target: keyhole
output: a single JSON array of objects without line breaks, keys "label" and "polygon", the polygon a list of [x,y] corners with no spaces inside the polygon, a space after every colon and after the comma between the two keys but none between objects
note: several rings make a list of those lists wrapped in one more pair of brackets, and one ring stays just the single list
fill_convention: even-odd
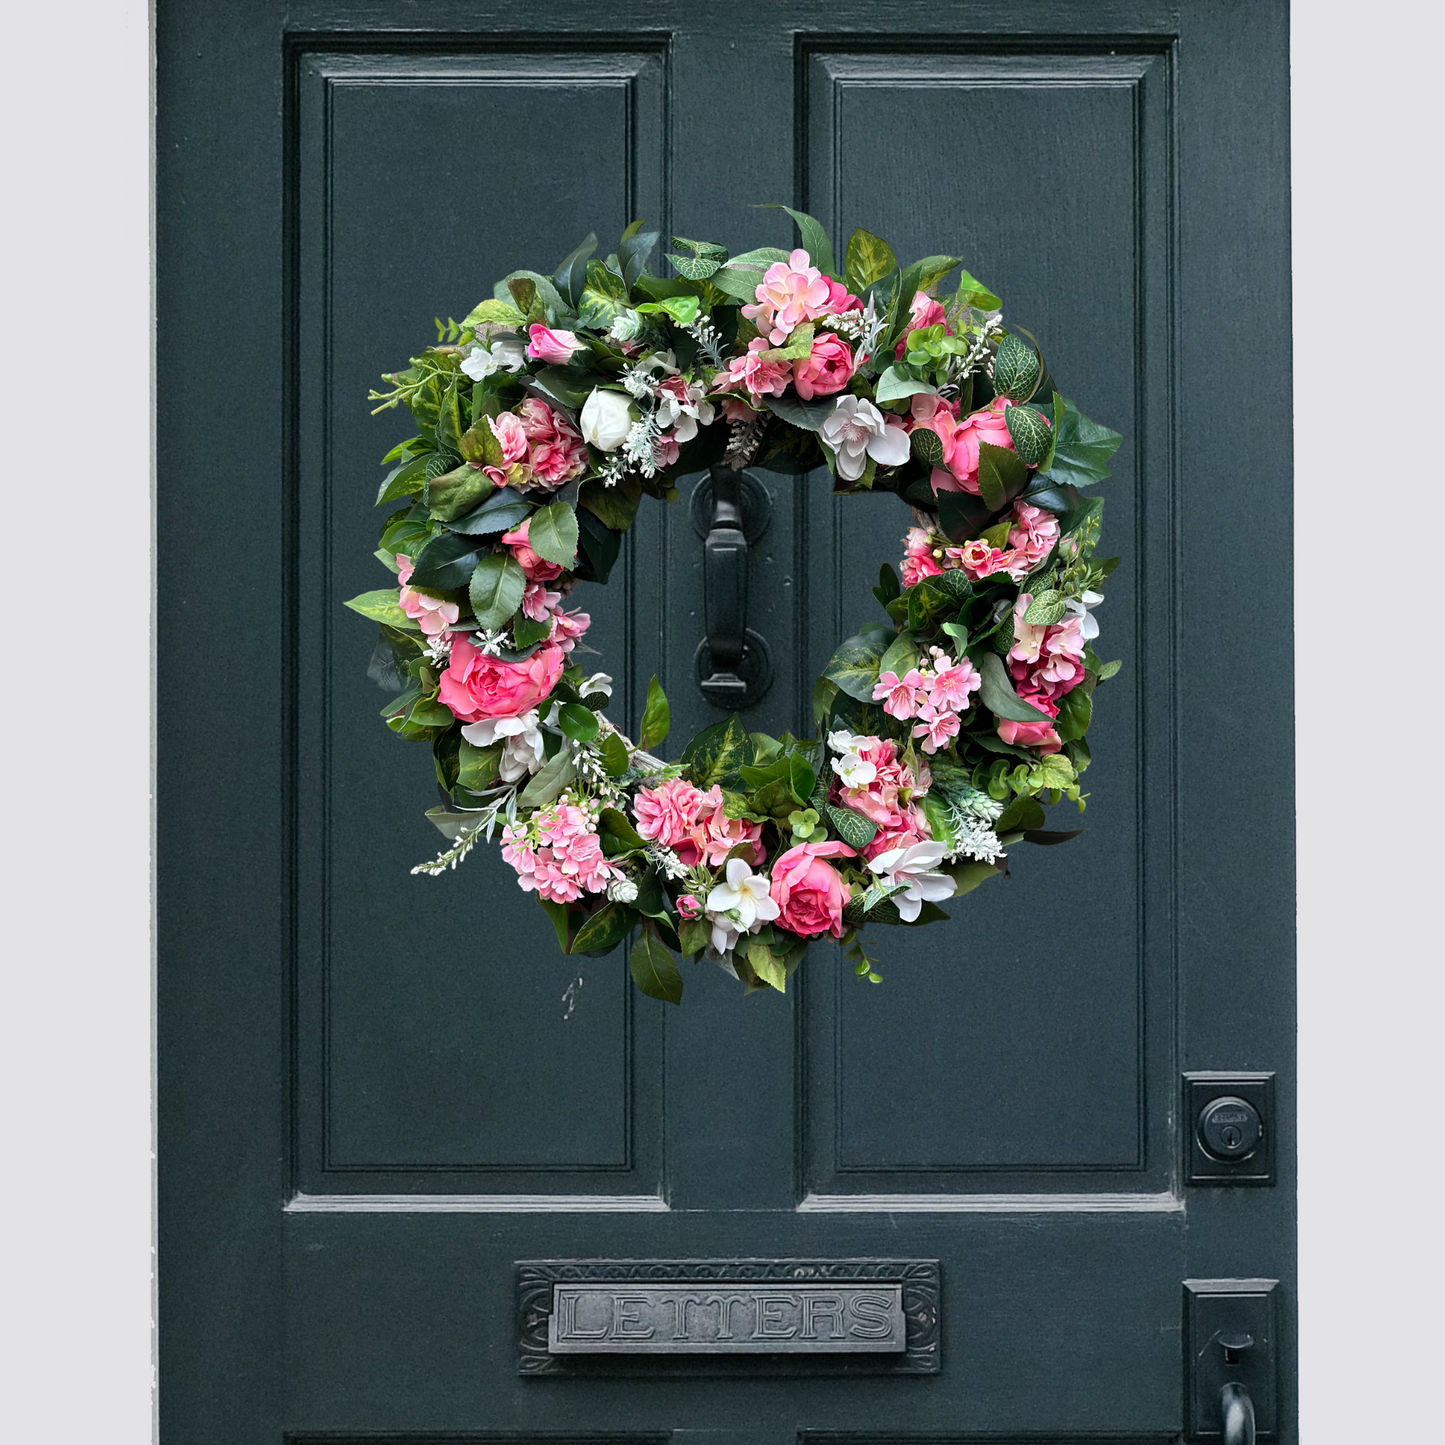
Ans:
[{"label": "keyhole", "polygon": [[1239,1145],[1240,1139],[1240,1131],[1233,1125],[1225,1127],[1222,1133],[1223,1141],[1228,1148],[1233,1149]]}]

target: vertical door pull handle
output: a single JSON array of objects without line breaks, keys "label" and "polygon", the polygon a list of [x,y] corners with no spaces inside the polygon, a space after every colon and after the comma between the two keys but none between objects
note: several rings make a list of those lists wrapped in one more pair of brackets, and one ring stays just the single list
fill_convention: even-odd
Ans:
[{"label": "vertical door pull handle", "polygon": [[1228,1382],[1221,1388],[1220,1399],[1223,1445],[1256,1445],[1256,1426],[1254,1406],[1247,1388],[1238,1382]]},{"label": "vertical door pull handle", "polygon": [[704,637],[697,650],[697,674],[700,691],[712,704],[732,711],[756,701],[766,691],[771,678],[770,652],[763,636],[747,626],[750,542],[766,529],[771,502],[765,489],[744,473],[721,464],[712,468],[708,478],[695,493],[694,520],[704,539]]}]

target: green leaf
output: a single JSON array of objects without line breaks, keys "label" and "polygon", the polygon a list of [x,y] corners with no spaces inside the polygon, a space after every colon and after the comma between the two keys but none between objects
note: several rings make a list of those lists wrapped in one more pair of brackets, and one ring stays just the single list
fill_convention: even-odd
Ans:
[{"label": "green leaf", "polygon": [[579,545],[591,568],[593,580],[601,584],[606,582],[620,552],[621,534],[611,529],[590,511],[585,509],[576,514],[579,525]]},{"label": "green leaf", "polygon": [[992,514],[988,504],[978,497],[962,492],[940,491],[936,498],[940,529],[953,542],[963,542],[977,537],[981,529],[986,526]]},{"label": "green leaf", "polygon": [[955,885],[954,898],[962,897],[993,877],[1002,877],[1006,869],[1001,864],[972,860],[967,860],[943,865],[940,871],[944,872],[954,880]]},{"label": "green leaf", "polygon": [[379,487],[375,505],[379,505],[399,499],[404,496],[421,494],[425,481],[425,470],[431,454],[425,454],[408,460],[404,460],[389,472]]},{"label": "green leaf", "polygon": [[538,901],[552,924],[563,954],[568,952],[570,929],[569,911],[565,905],[554,903],[537,895]]},{"label": "green leaf", "polygon": [[581,486],[578,505],[591,513],[608,527],[618,532],[625,532],[633,523],[640,503],[642,488],[640,479],[635,474],[627,474],[613,486],[606,486],[600,481],[589,481]]},{"label": "green leaf", "polygon": [[852,848],[861,852],[876,836],[878,825],[854,810],[830,804],[826,806],[826,813],[839,837]]},{"label": "green leaf", "polygon": [[1004,811],[994,823],[994,831],[1001,836],[1008,832],[1037,829],[1042,827],[1046,819],[1042,806],[1032,797],[1024,795],[1015,799]]},{"label": "green leaf", "polygon": [[919,426],[910,434],[910,444],[913,455],[925,466],[931,468],[942,468],[945,464],[944,451],[942,441],[936,431],[926,426]]},{"label": "green leaf", "polygon": [[1032,487],[1023,494],[1023,500],[1031,505],[1060,514],[1078,509],[1083,502],[1077,487],[1070,484],[1056,484],[1046,476],[1041,476]]},{"label": "green leaf", "polygon": [[886,606],[887,602],[901,595],[901,585],[898,573],[890,564],[885,563],[880,567],[879,584],[874,591],[880,602]]},{"label": "green leaf", "polygon": [[775,956],[760,937],[748,937],[739,942],[739,950],[745,952],[748,962],[759,979],[777,991],[786,992],[787,971],[782,958]]},{"label": "green leaf", "polygon": [[1081,687],[1076,687],[1058,699],[1059,713],[1054,726],[1062,742],[1068,742],[1083,737],[1090,725],[1092,713],[1092,701],[1090,695]]},{"label": "green leaf", "polygon": [[424,500],[433,517],[449,524],[455,519],[472,512],[497,490],[495,483],[485,472],[464,462],[454,469],[429,479],[425,483]]},{"label": "green leaf", "polygon": [[982,311],[997,311],[1001,306],[1001,298],[989,290],[968,272],[965,270],[960,272],[958,296],[962,305],[974,307]]},{"label": "green leaf", "polygon": [[498,628],[511,618],[519,606],[525,591],[527,579],[523,570],[510,553],[496,553],[482,559],[471,576],[469,590],[470,600],[478,622],[484,628]]},{"label": "green leaf", "polygon": [[[898,268],[897,258],[889,245],[879,237],[860,228],[853,233],[846,248],[844,267],[846,283],[851,291],[860,293]],[[912,300],[911,296],[905,300],[905,305]]]},{"label": "green leaf", "polygon": [[605,770],[609,776],[616,777],[626,772],[629,766],[629,755],[626,746],[616,732],[609,732],[603,742],[599,745],[598,750]]},{"label": "green leaf", "polygon": [[610,856],[641,851],[647,847],[646,842],[620,809],[609,807],[603,809],[599,815],[598,830],[605,852]]},{"label": "green leaf", "polygon": [[499,466],[503,465],[503,450],[491,424],[491,417],[484,414],[474,422],[463,434],[459,442],[460,453],[464,460],[482,465]]},{"label": "green leaf", "polygon": [[986,505],[994,512],[1002,510],[1012,498],[1022,491],[1028,480],[1028,471],[1023,461],[1014,450],[980,442],[978,477],[980,493]]},{"label": "green leaf", "polygon": [[797,224],[802,248],[808,252],[812,264],[825,274],[837,276],[837,270],[832,245],[823,226],[812,216],[783,205],[766,205],[759,208],[784,209]]},{"label": "green leaf", "polygon": [[574,309],[578,306],[586,280],[587,262],[597,249],[598,240],[595,233],[589,233],[583,241],[560,262],[553,276],[560,294]]},{"label": "green leaf", "polygon": [[636,985],[644,995],[679,1005],[683,992],[683,979],[671,954],[662,942],[649,929],[644,929],[632,945],[629,962],[630,970]]},{"label": "green leaf", "polygon": [[1072,402],[1055,395],[1054,405],[1053,454],[1047,465],[1047,475],[1058,483],[1072,483],[1081,487],[1100,482],[1111,475],[1107,464],[1122,441],[1121,435],[1082,416]]},{"label": "green leaf", "polygon": [[719,260],[703,257],[684,257],[670,252],[667,257],[680,275],[690,280],[701,281],[711,278],[723,267]]},{"label": "green leaf", "polygon": [[980,698],[984,706],[1000,718],[1018,722],[1049,721],[1048,715],[1019,698],[999,656],[991,651],[977,651],[970,656],[981,675]]},{"label": "green leaf", "polygon": [[580,703],[568,702],[560,706],[558,724],[565,735],[575,741],[584,742],[596,736],[599,730],[599,726],[595,713]]},{"label": "green leaf", "polygon": [[531,386],[564,409],[575,413],[581,409],[593,389],[600,383],[612,379],[598,374],[579,374],[557,366],[549,366],[541,369],[531,379]]},{"label": "green leaf", "polygon": [[739,716],[734,714],[725,721],[706,728],[689,742],[679,761],[680,766],[689,773],[697,786],[705,789],[717,784],[725,786],[740,778],[740,769],[749,755],[750,741],[747,729]]},{"label": "green leaf", "polygon": [[455,378],[442,395],[438,420],[435,429],[438,448],[460,452],[460,439],[464,429],[461,418],[459,384]]},{"label": "green leaf", "polygon": [[1021,402],[1031,395],[1039,378],[1040,364],[1036,353],[1018,336],[1008,334],[1000,344],[994,360],[993,382],[996,395],[1008,398],[1016,402]]},{"label": "green leaf", "polygon": [[525,323],[526,317],[511,301],[491,298],[481,302],[463,319],[462,326],[474,330],[484,325],[498,325],[512,327],[518,327]]},{"label": "green leaf", "polygon": [[533,271],[518,270],[497,281],[493,297],[505,301],[510,297],[525,314],[527,319],[554,325],[567,313],[566,305],[551,279]]},{"label": "green leaf", "polygon": [[880,674],[890,672],[899,677],[904,676],[908,670],[916,665],[921,655],[921,651],[918,643],[911,633],[905,631],[899,635],[887,649],[880,660],[879,668]]},{"label": "green leaf", "polygon": [[1058,623],[1066,612],[1066,598],[1055,590],[1046,590],[1034,596],[1022,619],[1027,624],[1037,626],[1046,626]]},{"label": "green leaf", "polygon": [[418,626],[399,606],[399,588],[393,587],[367,592],[345,602],[345,606],[365,617],[394,627],[415,630]]},{"label": "green leaf", "polygon": [[624,280],[629,289],[634,286],[646,268],[647,260],[660,238],[660,231],[643,232],[640,227],[644,224],[641,220],[630,223],[619,244],[617,253]]},{"label": "green leaf", "polygon": [[532,504],[518,497],[509,489],[500,489],[477,509],[446,524],[450,531],[469,536],[489,535],[513,530],[532,513]]},{"label": "green leaf", "polygon": [[692,956],[703,951],[710,944],[711,934],[711,924],[704,918],[700,917],[695,919],[680,921],[678,929],[681,951],[684,956]]},{"label": "green leaf", "polygon": [[877,682],[884,645],[880,645],[875,634],[857,634],[845,641],[834,654],[824,671],[824,676],[834,682],[840,690],[859,701],[871,702],[873,689]]},{"label": "green leaf", "polygon": [[1107,681],[1117,674],[1122,666],[1122,660],[1116,660],[1103,664],[1100,668],[1098,674],[1100,682]]},{"label": "green leaf", "polygon": [[608,952],[625,939],[638,920],[638,914],[620,903],[610,903],[583,923],[572,941],[571,953]]},{"label": "green leaf", "polygon": [[899,400],[918,394],[936,394],[937,388],[925,381],[912,377],[900,363],[894,362],[877,380],[875,387],[875,400],[880,403]]},{"label": "green leaf", "polygon": [[961,263],[959,258],[947,256],[930,256],[916,263],[920,270],[917,286],[918,290],[928,292],[950,272]]},{"label": "green leaf", "polygon": [[789,395],[781,397],[767,397],[765,403],[768,409],[793,426],[816,433],[836,409],[836,397],[806,401],[795,396]]},{"label": "green leaf", "polygon": [[655,674],[649,683],[646,703],[642,720],[639,742],[643,750],[650,751],[665,741],[670,729],[670,707],[664,691]]},{"label": "green leaf", "polygon": [[577,776],[570,749],[564,747],[533,776],[518,798],[519,805],[530,808],[540,808],[553,801]]},{"label": "green leaf", "polygon": [[497,779],[503,746],[500,742],[483,748],[475,746],[462,739],[459,747],[457,784],[470,792],[481,792]]},{"label": "green leaf", "polygon": [[1004,415],[1005,422],[1018,455],[1027,466],[1037,466],[1049,451],[1052,431],[1039,412],[1031,406],[1016,405],[1006,409]]},{"label": "green leaf", "polygon": [[791,334],[785,345],[760,352],[760,359],[771,362],[794,361],[806,359],[811,353],[815,329],[811,323],[806,323],[797,327]]},{"label": "green leaf", "polygon": [[568,568],[573,565],[578,543],[578,524],[574,510],[566,502],[557,502],[538,510],[532,517],[528,531],[528,545],[544,560]]},{"label": "green leaf", "polygon": [[448,531],[437,535],[420,551],[410,578],[410,585],[426,589],[454,589],[467,587],[478,558],[477,542]]},{"label": "green leaf", "polygon": [[696,255],[716,259],[725,260],[728,254],[727,247],[714,243],[697,241],[673,235],[672,240],[674,245],[690,250]]}]

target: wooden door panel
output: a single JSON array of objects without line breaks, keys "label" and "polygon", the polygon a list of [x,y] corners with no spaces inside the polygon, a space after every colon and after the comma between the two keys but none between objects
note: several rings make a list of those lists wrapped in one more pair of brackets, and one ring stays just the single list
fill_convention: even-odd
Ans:
[{"label": "wooden door panel", "polygon": [[[614,959],[581,983],[578,963],[559,957],[547,922],[493,848],[478,849],[463,869],[435,879],[408,871],[445,845],[420,813],[431,787],[431,758],[389,735],[376,716],[384,697],[364,675],[372,628],[337,603],[377,584],[366,499],[380,475],[377,457],[410,432],[404,411],[367,419],[367,391],[428,339],[418,318],[465,313],[507,271],[560,260],[588,225],[613,238],[639,210],[656,214],[662,198],[663,65],[657,50],[476,47],[471,39],[397,51],[371,45],[298,53],[295,149],[298,454],[294,483],[301,524],[292,585],[298,600],[296,670],[298,1101],[302,1185],[308,1192],[657,1190],[657,1090],[638,1088],[640,1074],[656,1066],[658,1016],[634,1016],[635,996]],[[624,563],[590,634],[626,679],[628,571]],[[555,130],[519,125],[521,115],[546,112]]]}]

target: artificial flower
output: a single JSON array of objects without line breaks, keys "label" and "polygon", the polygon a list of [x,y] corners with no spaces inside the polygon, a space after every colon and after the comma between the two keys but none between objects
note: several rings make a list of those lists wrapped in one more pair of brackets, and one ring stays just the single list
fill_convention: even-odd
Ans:
[{"label": "artificial flower", "polygon": [[528,327],[529,342],[525,350],[528,357],[550,364],[565,364],[576,350],[583,346],[573,331],[562,329],[552,329],[540,324],[534,324]]},{"label": "artificial flower", "polygon": [[734,947],[744,933],[757,933],[763,924],[779,917],[781,905],[771,896],[769,878],[756,874],[744,859],[734,858],[727,861],[723,880],[709,892],[705,905],[706,917],[712,925],[712,946],[721,954]]},{"label": "artificial flower", "polygon": [[919,916],[924,902],[935,902],[952,897],[955,891],[954,881],[948,875],[934,871],[948,852],[944,844],[929,839],[884,852],[869,861],[868,866],[885,884],[906,886],[903,892],[891,896],[904,922],[914,922]]},{"label": "artificial flower", "polygon": [[911,455],[908,434],[901,423],[890,416],[887,420],[872,402],[850,395],[838,397],[834,411],[819,428],[822,439],[834,452],[838,476],[845,481],[856,481],[863,476],[869,456],[879,465],[899,466]]},{"label": "artificial flower", "polygon": [[771,897],[778,909],[777,915],[783,926],[803,938],[828,933],[837,939],[843,935],[842,912],[849,895],[841,877],[825,859],[835,857],[856,857],[855,849],[839,841],[799,843],[779,856],[772,868]]},{"label": "artificial flower", "polygon": [[635,405],[623,393],[598,387],[592,390],[583,406],[580,417],[581,435],[586,442],[605,452],[614,452],[624,443],[638,415]]}]

